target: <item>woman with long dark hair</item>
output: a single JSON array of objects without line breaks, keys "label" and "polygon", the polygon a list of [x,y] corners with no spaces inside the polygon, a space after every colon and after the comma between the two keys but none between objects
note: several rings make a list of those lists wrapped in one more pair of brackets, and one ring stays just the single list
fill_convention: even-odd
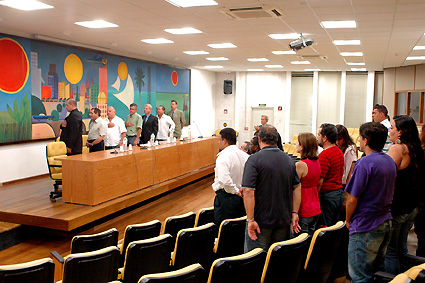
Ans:
[{"label": "woman with long dark hair", "polygon": [[394,116],[389,130],[390,140],[394,143],[390,148],[388,154],[396,162],[398,171],[397,172],[396,184],[391,209],[393,220],[393,231],[391,239],[387,249],[385,260],[385,271],[394,274],[399,274],[403,265],[403,256],[408,253],[407,246],[407,238],[417,213],[417,208],[422,197],[424,188],[423,176],[424,174],[424,154],[422,149],[417,127],[413,118],[406,115]]},{"label": "woman with long dark hair", "polygon": [[336,144],[341,150],[344,154],[344,168],[342,181],[343,187],[348,183],[349,179],[349,173],[353,162],[357,161],[357,148],[355,143],[349,134],[347,129],[345,126],[338,124],[336,126],[338,135]]},{"label": "woman with long dark hair", "polygon": [[301,182],[301,202],[298,214],[299,214],[299,226],[294,231],[298,233],[307,233],[312,234],[314,233],[317,221],[321,212],[317,186],[320,179],[321,170],[317,155],[318,145],[316,137],[311,133],[299,133],[296,145],[296,152],[301,154],[301,160],[296,165],[296,170]]}]

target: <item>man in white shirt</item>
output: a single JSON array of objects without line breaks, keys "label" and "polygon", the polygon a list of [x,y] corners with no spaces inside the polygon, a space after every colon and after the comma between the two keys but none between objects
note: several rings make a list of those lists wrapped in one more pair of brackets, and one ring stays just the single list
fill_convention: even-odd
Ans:
[{"label": "man in white shirt", "polygon": [[212,185],[213,190],[217,193],[214,202],[214,221],[217,226],[219,226],[223,220],[233,218],[241,217],[246,215],[243,200],[240,191],[245,163],[250,155],[237,148],[236,143],[236,133],[234,129],[230,128],[225,128],[220,131],[219,146],[220,151],[217,156],[216,162],[214,183]]},{"label": "man in white shirt", "polygon": [[161,105],[157,107],[158,127],[157,141],[166,141],[169,136],[170,136],[170,132],[174,132],[175,128],[175,124],[173,120],[172,120],[170,116],[164,114],[165,112],[165,107]]},{"label": "man in white shirt", "polygon": [[106,134],[107,130],[107,125],[101,117],[100,118],[101,113],[100,109],[96,108],[92,108],[89,115],[92,121],[88,135],[88,140],[86,145],[89,149],[89,152],[102,151],[104,150],[104,138]]},{"label": "man in white shirt", "polygon": [[107,125],[107,132],[105,138],[105,150],[116,148],[117,148],[123,144],[123,140],[126,134],[126,128],[123,120],[115,115],[115,110],[113,106],[109,106],[107,109],[107,118],[104,119],[104,121]]},{"label": "man in white shirt", "polygon": [[[372,118],[374,122],[377,122],[382,124],[388,129],[390,128],[391,124],[389,120],[388,111],[385,105],[376,104],[374,107],[372,114]],[[391,147],[392,143],[389,138],[389,134],[388,133],[386,142],[382,151],[386,153],[388,153],[389,148]]]}]

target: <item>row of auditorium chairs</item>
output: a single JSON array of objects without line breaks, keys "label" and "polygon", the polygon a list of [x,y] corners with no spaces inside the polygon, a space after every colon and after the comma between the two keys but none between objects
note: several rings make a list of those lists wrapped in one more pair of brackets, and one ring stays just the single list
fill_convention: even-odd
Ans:
[{"label": "row of auditorium chairs", "polygon": [[[224,257],[216,259],[210,268],[210,264],[203,263],[201,258],[190,260],[179,266],[173,266],[178,270],[170,271],[166,270],[169,259],[169,246],[172,241],[172,235],[166,234],[145,240],[135,241],[129,244],[124,266],[119,276],[118,267],[120,252],[118,247],[114,246],[104,248],[95,251],[71,254],[64,259],[63,282],[109,282],[119,278],[121,282],[212,282],[252,283],[265,282],[303,282],[324,283],[328,278],[337,253],[338,246],[345,226],[343,222],[338,222],[334,226],[318,229],[311,238],[308,234],[302,234],[294,239],[273,244],[267,253],[259,248],[247,253],[229,257]],[[7,282],[53,282],[54,262],[50,259],[44,259],[24,264],[8,266],[0,266],[0,283]],[[187,234],[186,246],[193,246],[185,252],[187,258],[191,252],[204,257],[213,240],[205,240],[214,236],[211,228],[214,224],[210,223],[194,228],[184,229],[178,232],[173,261],[178,259],[176,254],[179,250],[179,241],[183,238],[182,234]],[[146,249],[133,252],[139,253],[138,258],[131,260],[136,272],[131,276],[126,273],[127,261],[133,247],[142,247],[145,243]],[[202,231],[197,233],[190,233],[194,231]],[[210,269],[208,277],[206,271]],[[239,240],[232,238],[234,242]],[[164,267],[162,271],[160,265]]]}]

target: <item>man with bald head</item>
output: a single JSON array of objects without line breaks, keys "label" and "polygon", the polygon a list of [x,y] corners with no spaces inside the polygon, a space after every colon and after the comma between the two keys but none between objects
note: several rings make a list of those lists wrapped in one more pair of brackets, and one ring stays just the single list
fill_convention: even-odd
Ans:
[{"label": "man with bald head", "polygon": [[142,116],[142,131],[140,141],[141,144],[146,144],[150,139],[152,132],[156,138],[158,131],[158,119],[155,115],[151,115],[152,107],[149,103],[144,106],[144,111],[145,115]]},{"label": "man with bald head", "polygon": [[126,128],[123,120],[119,117],[115,115],[115,109],[112,105],[107,108],[107,116],[104,120],[107,125],[108,126],[107,131],[105,138],[105,150],[116,148],[117,148],[123,144],[123,140],[126,134]]},{"label": "man with bald head", "polygon": [[60,140],[66,143],[67,151],[67,155],[73,155],[82,153],[82,133],[83,127],[82,116],[77,107],[77,102],[73,99],[68,99],[65,106],[69,114],[62,123],[60,127],[61,131]]}]

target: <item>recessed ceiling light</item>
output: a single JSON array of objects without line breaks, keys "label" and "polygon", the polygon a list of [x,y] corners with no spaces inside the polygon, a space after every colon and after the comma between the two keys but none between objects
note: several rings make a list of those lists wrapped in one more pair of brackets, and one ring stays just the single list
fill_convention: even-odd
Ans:
[{"label": "recessed ceiling light", "polygon": [[184,51],[183,53],[190,55],[206,55],[210,53],[202,50],[199,51]]},{"label": "recessed ceiling light", "polygon": [[331,29],[332,28],[356,28],[357,26],[355,21],[322,21],[321,24],[323,28]]},{"label": "recessed ceiling light", "polygon": [[360,40],[335,40],[332,42],[336,45],[361,45]]},{"label": "recessed ceiling light", "polygon": [[425,46],[416,46],[412,49],[415,50],[425,50]]},{"label": "recessed ceiling light", "polygon": [[366,68],[351,68],[351,71],[367,71]]},{"label": "recessed ceiling light", "polygon": [[265,65],[266,68],[283,68],[283,66],[281,65]]},{"label": "recessed ceiling light", "polygon": [[297,65],[308,64],[312,64],[308,61],[291,61],[291,64]]},{"label": "recessed ceiling light", "polygon": [[265,70],[262,69],[249,69],[246,71],[257,71],[260,72]]},{"label": "recessed ceiling light", "polygon": [[214,69],[220,69],[224,67],[219,65],[218,65],[215,65],[211,66],[204,66],[205,68]]},{"label": "recessed ceiling light", "polygon": [[50,5],[34,0],[23,0],[19,1],[13,0],[3,0],[5,1],[0,1],[0,5],[2,5],[21,10],[27,11],[45,9],[50,9],[55,7]]},{"label": "recessed ceiling light", "polygon": [[363,53],[361,52],[341,52],[340,55],[343,56],[355,56],[353,57],[363,56]]},{"label": "recessed ceiling light", "polygon": [[272,51],[273,54],[278,55],[285,55],[292,54],[296,54],[296,52],[291,50],[292,51]]},{"label": "recessed ceiling light", "polygon": [[118,25],[102,20],[92,20],[94,21],[89,21],[75,22],[75,24],[85,27],[90,28],[105,28],[118,27]]},{"label": "recessed ceiling light", "polygon": [[287,34],[269,34],[268,36],[273,39],[297,39],[301,36],[299,34],[295,33],[291,33]]},{"label": "recessed ceiling light", "polygon": [[350,65],[356,65],[363,66],[366,64],[364,63],[357,63],[353,62],[349,62],[345,64]]},{"label": "recessed ceiling light", "polygon": [[251,62],[263,62],[270,61],[266,58],[248,58],[247,60]]},{"label": "recessed ceiling light", "polygon": [[179,7],[185,8],[185,7],[204,6],[211,6],[218,5],[218,3],[212,0],[165,0],[169,3]]},{"label": "recessed ceiling light", "polygon": [[158,38],[154,39],[144,39],[140,41],[150,44],[161,44],[174,43],[173,41],[163,38]]},{"label": "recessed ceiling light", "polygon": [[224,57],[210,57],[205,59],[208,59],[206,60],[215,61],[225,61],[229,60],[228,58]]},{"label": "recessed ceiling light", "polygon": [[409,56],[411,57],[407,57],[406,60],[425,60],[425,56]]},{"label": "recessed ceiling light", "polygon": [[171,29],[165,29],[164,31],[168,32],[169,33],[178,35],[189,34],[196,34],[201,33],[203,32],[199,30],[194,28],[188,27],[187,28]]},{"label": "recessed ceiling light", "polygon": [[321,69],[304,69],[304,71],[321,71]]},{"label": "recessed ceiling light", "polygon": [[214,48],[235,48],[238,46],[233,45],[235,44],[229,43],[222,43],[220,44],[208,44],[209,47]]}]

